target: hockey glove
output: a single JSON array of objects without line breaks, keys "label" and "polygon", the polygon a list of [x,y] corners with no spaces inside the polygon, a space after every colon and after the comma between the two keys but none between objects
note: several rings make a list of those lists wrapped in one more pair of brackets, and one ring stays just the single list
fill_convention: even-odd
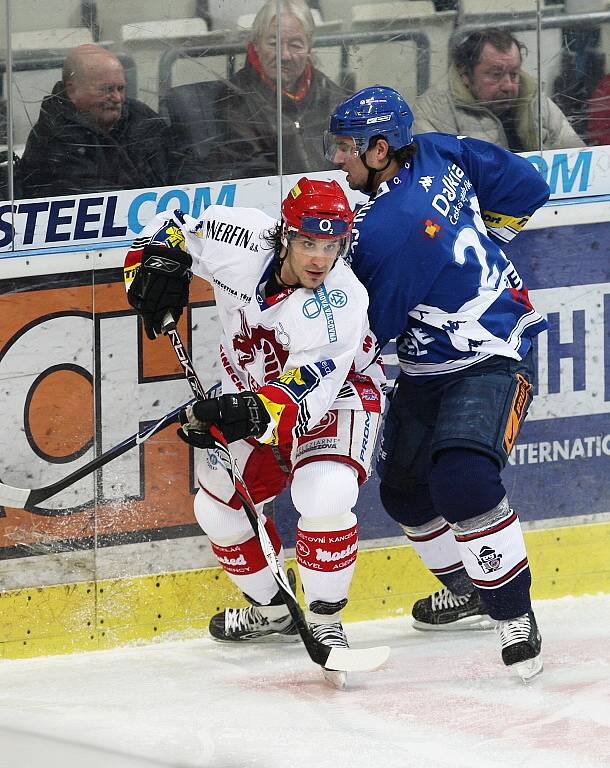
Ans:
[{"label": "hockey glove", "polygon": [[185,442],[197,448],[212,448],[216,443],[208,431],[211,424],[217,426],[224,435],[228,443],[251,436],[258,437],[264,433],[270,420],[270,416],[258,396],[251,392],[242,392],[198,401],[184,409],[180,414],[181,427],[176,433]]},{"label": "hockey glove", "polygon": [[160,334],[163,320],[169,310],[176,323],[188,303],[189,285],[192,276],[191,268],[192,260],[190,255],[180,249],[151,245],[146,245],[143,250],[142,261],[128,291],[128,301],[142,318],[148,339],[154,339]]}]

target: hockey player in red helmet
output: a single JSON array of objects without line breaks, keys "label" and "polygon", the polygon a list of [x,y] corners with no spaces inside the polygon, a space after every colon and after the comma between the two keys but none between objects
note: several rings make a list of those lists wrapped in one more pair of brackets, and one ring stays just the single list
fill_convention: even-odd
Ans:
[{"label": "hockey player in red helmet", "polygon": [[[178,210],[158,214],[144,229],[127,256],[125,273],[129,301],[141,316],[148,336],[154,339],[168,310],[177,320],[187,303],[191,272],[213,284],[221,329],[222,397],[198,401],[182,413],[180,437],[194,447],[210,449],[209,424],[216,424],[227,438],[253,500],[260,509],[288,485],[298,516],[295,552],[305,595],[306,617],[316,638],[330,646],[348,645],[341,619],[358,553],[357,521],[353,512],[360,485],[368,475],[383,402],[384,378],[376,342],[368,327],[366,291],[342,259],[350,240],[353,213],[339,184],[301,178],[282,203],[281,222],[256,209],[209,206],[198,221]],[[208,458],[197,466],[198,492],[195,499],[195,517],[208,536],[218,561],[249,602],[249,607],[225,609],[212,618],[209,631],[215,639],[236,643],[297,636],[295,628],[228,477]],[[272,519],[265,525],[281,559],[284,553]],[[324,671],[333,684],[343,686],[346,674]]]},{"label": "hockey player in red helmet", "polygon": [[[293,286],[298,284],[304,287],[315,287],[314,283],[320,284],[338,257],[344,255],[349,245],[353,214],[346,196],[337,182],[313,181],[303,177],[290,191],[281,206],[282,220],[280,243],[275,243],[278,262],[278,278],[283,284]],[[322,260],[317,262],[317,271],[314,253],[319,253]]]}]

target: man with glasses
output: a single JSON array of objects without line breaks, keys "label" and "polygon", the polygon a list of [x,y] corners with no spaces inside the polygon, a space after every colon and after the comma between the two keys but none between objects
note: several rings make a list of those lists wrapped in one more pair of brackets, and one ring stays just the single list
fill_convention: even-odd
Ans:
[{"label": "man with glasses", "polygon": [[558,149],[584,146],[583,140],[579,137],[557,105],[544,94],[540,103],[542,148],[539,139],[539,113],[538,83],[522,69],[524,45],[508,31],[493,27],[472,33],[454,49],[447,80],[429,89],[413,102],[414,134],[435,131],[469,136],[489,141],[515,152],[533,151],[539,149]]}]

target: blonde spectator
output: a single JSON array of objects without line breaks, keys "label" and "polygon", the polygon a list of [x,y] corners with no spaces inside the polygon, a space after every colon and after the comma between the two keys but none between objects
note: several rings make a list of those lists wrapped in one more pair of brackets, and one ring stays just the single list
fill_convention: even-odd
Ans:
[{"label": "blonde spectator", "polygon": [[[277,92],[278,57],[281,74],[282,111],[281,133],[284,173],[299,173],[326,169],[330,167],[324,157],[320,137],[326,125],[326,116],[338,102],[345,98],[346,92],[315,67],[312,61],[312,45],[314,34],[314,21],[308,5],[302,0],[280,0],[278,21],[278,0],[268,0],[255,17],[247,50],[246,65],[229,80],[220,84],[215,105],[215,115],[219,139],[212,170],[209,160],[201,167],[194,156],[185,158],[178,180],[195,181],[207,178],[239,178],[278,174],[278,125]],[[279,23],[281,39],[279,52],[276,45]]]}]

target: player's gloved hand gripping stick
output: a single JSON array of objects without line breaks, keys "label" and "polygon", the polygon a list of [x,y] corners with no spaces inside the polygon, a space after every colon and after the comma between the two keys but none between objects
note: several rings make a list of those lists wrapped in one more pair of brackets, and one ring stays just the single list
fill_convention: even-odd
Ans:
[{"label": "player's gloved hand gripping stick", "polygon": [[[212,447],[231,480],[256,537],[259,542],[266,561],[277,583],[283,599],[294,621],[300,636],[310,657],[314,662],[327,669],[341,671],[368,671],[376,669],[387,660],[391,649],[387,646],[357,649],[337,647],[330,647],[320,642],[313,636],[286,575],[280,564],[274,548],[265,528],[262,517],[257,513],[255,505],[244,482],[238,467],[229,449],[226,438],[216,426],[210,424],[208,433],[211,438]],[[169,338],[193,392],[198,398],[206,398],[202,385],[195,372],[190,358],[183,345],[172,316],[168,313],[163,321],[162,330]]]}]

